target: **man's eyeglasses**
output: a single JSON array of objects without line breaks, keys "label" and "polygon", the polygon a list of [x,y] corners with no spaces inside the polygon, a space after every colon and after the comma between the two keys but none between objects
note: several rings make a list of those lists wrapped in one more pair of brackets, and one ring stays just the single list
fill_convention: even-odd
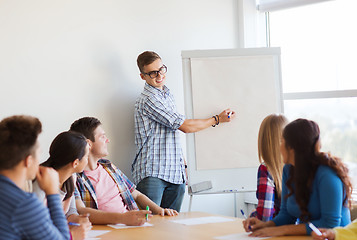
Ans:
[{"label": "man's eyeglasses", "polygon": [[141,74],[147,75],[152,79],[156,78],[157,76],[158,78],[159,73],[162,75],[166,73],[167,72],[167,68],[164,64],[158,71],[151,71],[147,73],[143,73]]}]

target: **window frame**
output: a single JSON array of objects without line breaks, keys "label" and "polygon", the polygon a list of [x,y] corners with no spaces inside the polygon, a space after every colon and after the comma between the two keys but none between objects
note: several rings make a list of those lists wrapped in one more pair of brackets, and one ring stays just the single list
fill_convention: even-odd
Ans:
[{"label": "window frame", "polygon": [[[284,88],[282,93],[283,97],[282,96],[283,104],[283,111],[285,108],[285,101],[288,100],[299,100],[318,99],[322,99],[336,98],[334,99],[343,98],[357,98],[357,89],[334,90],[324,91],[310,91],[288,92],[284,92]],[[270,22],[270,12],[266,12],[266,35],[267,33],[266,39],[267,47],[271,47]],[[352,196],[352,200],[354,204],[357,204],[357,186],[355,186],[353,190]],[[282,82],[284,85],[284,81],[282,78]]]}]

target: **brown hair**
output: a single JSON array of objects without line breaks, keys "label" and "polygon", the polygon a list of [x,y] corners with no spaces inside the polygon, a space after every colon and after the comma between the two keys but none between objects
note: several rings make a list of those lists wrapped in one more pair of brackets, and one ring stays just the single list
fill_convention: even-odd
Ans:
[{"label": "brown hair", "polygon": [[85,117],[81,118],[72,123],[71,128],[70,126],[70,131],[73,131],[78,132],[82,134],[88,139],[89,139],[93,142],[95,141],[94,134],[95,129],[101,124],[100,120],[96,119],[98,118],[90,117]]},{"label": "brown hair", "polygon": [[138,56],[137,60],[137,64],[139,69],[141,73],[145,73],[143,71],[144,66],[146,66],[152,63],[156,60],[161,58],[158,54],[152,51],[145,51]]},{"label": "brown hair", "polygon": [[[343,163],[340,158],[338,158],[326,153],[316,151],[316,143],[317,145],[320,137],[320,131],[318,125],[313,121],[302,119],[297,119],[286,126],[283,132],[283,137],[285,141],[285,147],[293,149],[295,161],[294,166],[291,166],[290,171],[290,176],[287,182],[287,186],[290,192],[287,196],[291,196],[295,192],[295,197],[301,211],[300,219],[305,222],[311,218],[307,208],[310,197],[313,181],[317,170],[320,165],[325,165],[332,169],[342,181],[344,188],[344,195],[345,193],[343,204],[351,206],[352,185],[348,175],[348,168]],[[295,185],[295,191],[292,186]]]},{"label": "brown hair", "polygon": [[38,136],[42,130],[42,125],[39,119],[31,116],[20,115],[16,115],[3,119],[0,123],[0,170],[6,170],[11,169],[19,164],[23,160],[28,156],[34,154],[36,144]]},{"label": "brown hair", "polygon": [[258,154],[260,163],[264,162],[273,178],[278,196],[280,198],[282,186],[282,175],[283,167],[284,163],[280,151],[280,141],[282,136],[282,132],[284,127],[288,122],[285,116],[275,114],[271,114],[266,117],[262,122],[259,130],[258,139]]},{"label": "brown hair", "polygon": [[[87,143],[85,136],[78,132],[71,131],[67,131],[59,134],[52,142],[50,146],[49,153],[50,155],[47,161],[41,164],[42,166],[55,168],[55,170],[59,170],[68,164],[71,163],[77,159],[81,160],[85,154]],[[72,196],[74,191],[74,181],[71,175],[63,184],[63,188],[67,193],[62,201],[64,201]]]}]

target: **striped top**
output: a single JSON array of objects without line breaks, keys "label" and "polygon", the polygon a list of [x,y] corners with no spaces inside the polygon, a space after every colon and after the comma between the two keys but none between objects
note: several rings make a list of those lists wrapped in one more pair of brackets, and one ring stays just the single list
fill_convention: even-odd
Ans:
[{"label": "striped top", "polygon": [[185,116],[177,112],[176,106],[173,96],[165,85],[162,90],[146,83],[143,91],[136,101],[134,114],[135,124],[135,135],[136,157],[132,165],[132,174],[135,184],[137,184],[146,177],[156,177],[174,184],[181,184],[185,182],[185,170],[183,156],[178,128],[184,123]]},{"label": "striped top", "polygon": [[25,192],[19,188],[7,177],[0,175],[0,239],[12,240],[15,239],[30,239],[34,240],[39,239],[43,240],[47,239],[56,240],[70,239],[70,235],[66,219],[64,215],[59,194],[49,195],[47,197],[48,208],[45,207],[43,203],[39,201],[35,194]]}]

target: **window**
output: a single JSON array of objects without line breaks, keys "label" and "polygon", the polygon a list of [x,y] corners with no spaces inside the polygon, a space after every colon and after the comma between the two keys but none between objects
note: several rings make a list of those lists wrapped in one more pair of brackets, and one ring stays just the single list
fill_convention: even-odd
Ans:
[{"label": "window", "polygon": [[355,11],[357,7],[357,1],[353,0],[332,1],[269,13],[270,26],[270,47],[281,47],[282,80],[284,97],[284,110],[287,117],[291,120],[301,117],[316,121],[321,129],[322,149],[342,158],[345,163],[349,166],[351,177],[354,177],[354,186],[357,187],[357,71],[356,63],[357,51],[357,34],[355,25],[357,18]]}]

